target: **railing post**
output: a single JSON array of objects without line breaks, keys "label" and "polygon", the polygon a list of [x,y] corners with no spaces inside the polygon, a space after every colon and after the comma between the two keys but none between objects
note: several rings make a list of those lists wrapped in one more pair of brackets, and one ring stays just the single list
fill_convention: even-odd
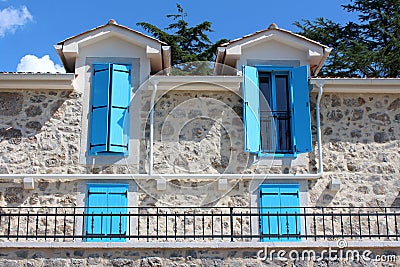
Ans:
[{"label": "railing post", "polygon": [[230,207],[230,218],[231,234],[231,242],[235,241],[234,240],[234,231],[233,226],[234,228],[233,221],[233,207]]}]

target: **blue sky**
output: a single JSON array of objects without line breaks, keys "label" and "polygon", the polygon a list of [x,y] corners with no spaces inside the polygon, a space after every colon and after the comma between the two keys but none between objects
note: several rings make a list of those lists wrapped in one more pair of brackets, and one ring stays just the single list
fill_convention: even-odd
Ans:
[{"label": "blue sky", "polygon": [[[180,3],[188,14],[187,20],[192,24],[196,24],[205,20],[212,21],[214,32],[209,35],[213,41],[223,38],[233,39],[267,27],[270,23],[275,22],[281,28],[296,31],[292,23],[304,19],[313,19],[317,17],[326,17],[338,22],[346,22],[356,16],[343,11],[340,5],[350,2],[343,0],[331,0],[327,1],[307,0],[298,1],[292,0],[273,1],[269,0],[256,0],[243,2],[220,0],[203,0],[199,1],[187,0],[161,0],[143,1],[127,0],[111,1],[99,0],[95,1],[75,0],[64,1],[56,0],[0,0],[0,71],[16,71],[21,59],[27,55],[34,55],[26,60],[28,70],[34,64],[61,64],[52,45],[66,38],[106,23],[110,18],[114,18],[118,23],[140,31],[144,31],[136,26],[136,22],[145,21],[161,27],[167,26],[170,21],[164,15],[176,12],[176,2]],[[47,55],[49,56],[35,62],[35,57],[40,58]]]}]

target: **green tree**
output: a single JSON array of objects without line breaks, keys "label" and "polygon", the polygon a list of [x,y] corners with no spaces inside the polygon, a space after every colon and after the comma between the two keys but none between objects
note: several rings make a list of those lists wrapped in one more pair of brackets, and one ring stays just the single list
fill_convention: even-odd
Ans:
[{"label": "green tree", "polygon": [[[186,20],[187,15],[180,4],[176,4],[177,8],[177,14],[170,14],[165,16],[173,20],[164,30],[148,22],[138,22],[137,24],[155,37],[171,46],[172,65],[185,65],[184,71],[188,71],[194,67],[191,63],[189,66],[182,63],[201,61],[214,61],[217,48],[220,44],[229,41],[223,38],[215,43],[211,42],[207,34],[214,31],[211,28],[211,22],[206,21],[194,26],[190,26]],[[205,68],[210,69],[206,62],[202,64],[196,64],[196,69],[201,68]]]},{"label": "green tree", "polygon": [[347,12],[356,12],[358,16],[358,21],[353,22],[349,22],[343,25],[324,18],[318,18],[312,21],[306,20],[294,23],[300,30],[300,34],[329,46],[334,49],[320,73],[321,76],[335,76],[342,77],[346,76],[377,77],[400,77],[400,0],[350,0],[350,3],[342,6]]}]

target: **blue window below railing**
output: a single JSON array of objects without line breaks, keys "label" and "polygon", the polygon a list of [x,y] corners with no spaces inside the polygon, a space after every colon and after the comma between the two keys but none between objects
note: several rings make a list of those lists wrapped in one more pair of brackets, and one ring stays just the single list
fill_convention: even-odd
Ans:
[{"label": "blue window below railing", "polygon": [[86,222],[86,237],[85,241],[92,242],[121,242],[126,241],[127,227],[127,203],[128,185],[120,184],[88,184],[87,202],[86,215],[87,213]]},{"label": "blue window below railing", "polygon": [[265,184],[260,186],[260,229],[261,241],[265,242],[288,241],[300,241],[301,239],[300,202],[299,193],[299,184]]}]

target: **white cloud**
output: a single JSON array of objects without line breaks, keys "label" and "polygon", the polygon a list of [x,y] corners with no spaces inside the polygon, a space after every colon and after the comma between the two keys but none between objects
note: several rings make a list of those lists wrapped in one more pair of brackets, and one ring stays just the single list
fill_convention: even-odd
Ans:
[{"label": "white cloud", "polygon": [[20,62],[17,67],[17,71],[20,72],[49,72],[53,73],[58,72],[65,73],[65,69],[61,66],[57,64],[53,64],[55,63],[50,59],[49,55],[46,55],[41,58],[36,57],[38,56],[28,54],[21,58]]},{"label": "white cloud", "polygon": [[30,13],[26,6],[23,6],[19,8],[18,9],[11,6],[10,7],[0,10],[0,37],[2,37],[8,32],[14,33],[17,28],[22,26],[26,24],[28,22],[33,20],[33,16]]}]

